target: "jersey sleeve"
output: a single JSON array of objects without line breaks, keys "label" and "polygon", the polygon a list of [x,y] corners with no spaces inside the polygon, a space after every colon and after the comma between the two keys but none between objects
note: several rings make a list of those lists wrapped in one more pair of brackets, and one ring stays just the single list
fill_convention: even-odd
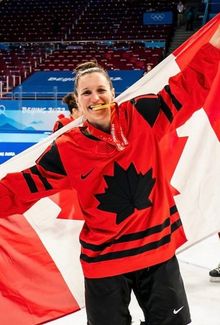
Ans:
[{"label": "jersey sleeve", "polygon": [[192,115],[194,111],[201,108],[207,96],[218,69],[218,67],[220,60],[220,50],[208,43],[203,46],[197,53],[185,69],[169,79],[168,83],[157,95],[151,94],[140,96],[132,100],[132,103],[138,111],[150,125],[159,139],[167,132],[178,127],[182,124]]},{"label": "jersey sleeve", "polygon": [[[209,92],[218,70],[218,68],[220,61],[220,50],[213,46],[209,42],[200,49],[185,69],[174,77],[170,78],[169,83],[168,91],[167,91],[166,87],[162,90],[160,94],[168,105],[172,99],[172,97],[164,93],[169,92],[175,97],[172,105],[171,103],[171,112],[173,116],[174,124],[175,128],[179,126],[196,110],[202,107]],[[176,109],[175,99],[180,105]]]},{"label": "jersey sleeve", "polygon": [[0,218],[5,217],[11,214],[19,213],[23,213],[41,198],[51,195],[63,189],[67,189],[71,188],[66,172],[61,159],[59,153],[56,143],[53,143],[41,156],[37,161],[35,165],[23,171],[6,175],[0,182]]}]

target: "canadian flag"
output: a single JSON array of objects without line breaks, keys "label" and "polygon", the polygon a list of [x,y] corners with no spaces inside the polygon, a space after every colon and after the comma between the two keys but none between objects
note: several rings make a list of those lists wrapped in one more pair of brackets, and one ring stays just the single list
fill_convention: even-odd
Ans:
[{"label": "canadian flag", "polygon": [[[0,323],[6,325],[16,324],[23,325],[41,324],[77,311],[84,306],[83,277],[79,260],[80,248],[78,237],[83,223],[83,217],[77,202],[77,194],[73,191],[64,191],[58,194],[40,200],[22,215],[12,215],[6,219],[0,219],[0,270]],[[189,240],[180,250],[184,249],[220,230],[220,201],[217,194],[220,182],[220,96],[220,71],[219,71],[204,105],[191,116],[182,116],[177,121],[175,127],[161,142],[161,148],[164,154],[164,159],[169,167],[167,173],[176,194],[175,199]],[[158,92],[167,82],[169,77],[177,73],[186,66],[197,50],[208,41],[220,22],[220,13],[203,27],[188,40],[152,70],[116,99],[120,103],[130,98],[146,93]],[[46,139],[6,162],[0,166],[0,178],[11,172],[19,171],[32,166],[37,158],[56,137],[80,123],[79,120],[70,123]]]}]

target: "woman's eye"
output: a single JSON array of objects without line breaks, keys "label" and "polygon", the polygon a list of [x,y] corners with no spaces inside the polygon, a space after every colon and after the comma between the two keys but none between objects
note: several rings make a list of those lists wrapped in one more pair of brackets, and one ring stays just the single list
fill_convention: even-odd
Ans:
[{"label": "woman's eye", "polygon": [[103,93],[107,91],[104,89],[99,89],[98,91],[99,93]]},{"label": "woman's eye", "polygon": [[90,91],[86,91],[81,94],[83,95],[90,95],[92,93]]}]

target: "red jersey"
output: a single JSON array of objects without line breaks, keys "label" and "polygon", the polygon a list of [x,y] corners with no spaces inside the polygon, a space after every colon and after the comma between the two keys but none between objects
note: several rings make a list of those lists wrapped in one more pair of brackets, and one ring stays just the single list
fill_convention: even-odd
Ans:
[{"label": "red jersey", "polygon": [[61,114],[58,116],[58,120],[55,123],[53,128],[53,132],[57,131],[58,130],[69,123],[73,121],[75,119],[71,116],[67,117],[63,114]]},{"label": "red jersey", "polygon": [[34,166],[20,173],[9,174],[0,182],[0,192],[1,218],[10,213],[22,213],[34,202],[43,196],[47,196],[59,190],[74,187],[77,191],[80,204],[85,221],[80,237],[82,249],[81,254],[81,261],[85,277],[94,278],[111,276],[133,271],[151,266],[168,260],[175,254],[176,248],[183,244],[186,240],[182,225],[166,175],[166,170],[161,157],[159,144],[160,140],[169,130],[178,115],[188,116],[196,109],[201,107],[217,70],[220,57],[220,51],[207,43],[198,53],[186,69],[174,77],[170,78],[169,83],[158,95],[143,95],[121,104],[115,109],[115,132],[108,134],[96,129],[87,122],[83,126],[72,130],[62,135],[43,153]]}]

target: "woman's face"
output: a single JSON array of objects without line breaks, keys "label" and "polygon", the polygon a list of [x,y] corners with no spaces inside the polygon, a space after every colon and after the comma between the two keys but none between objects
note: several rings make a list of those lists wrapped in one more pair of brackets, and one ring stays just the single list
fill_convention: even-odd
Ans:
[{"label": "woman's face", "polygon": [[92,105],[111,103],[114,98],[114,90],[110,86],[109,82],[105,76],[100,72],[93,72],[84,75],[80,77],[78,81],[77,94],[77,103],[79,108],[82,112],[84,116],[90,123],[96,127],[105,131],[108,131],[110,127],[111,115],[111,110],[110,108],[94,111],[89,107]]}]

